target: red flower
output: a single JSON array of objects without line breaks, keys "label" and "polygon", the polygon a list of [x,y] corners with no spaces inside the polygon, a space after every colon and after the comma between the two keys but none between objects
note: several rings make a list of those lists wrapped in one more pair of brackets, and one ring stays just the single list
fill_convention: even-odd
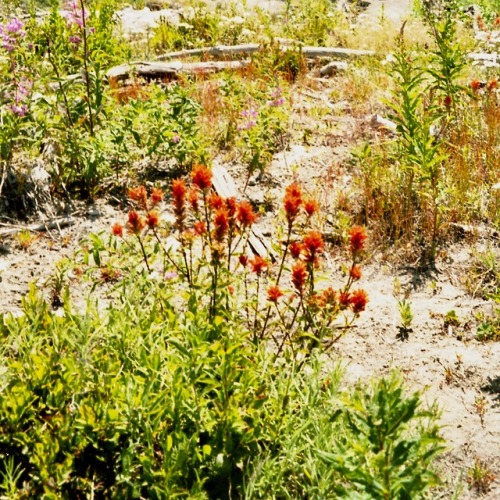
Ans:
[{"label": "red flower", "polygon": [[272,286],[268,288],[267,294],[268,300],[272,302],[277,303],[278,299],[284,295],[282,291],[280,290],[278,286]]},{"label": "red flower", "polygon": [[302,293],[307,277],[307,271],[306,266],[304,262],[299,261],[294,264],[292,268],[292,282],[295,288],[301,293]]},{"label": "red flower", "polygon": [[444,99],[444,103],[445,107],[449,108],[451,106],[452,102],[452,97],[450,95],[446,95]]},{"label": "red flower", "polygon": [[204,221],[196,221],[193,227],[194,231],[197,235],[201,236],[206,233],[206,225]]},{"label": "red flower", "polygon": [[337,294],[333,288],[329,287],[329,288],[325,289],[322,294],[323,295],[323,299],[326,305],[333,306],[335,306],[337,302]]},{"label": "red flower", "polygon": [[266,269],[268,268],[268,264],[263,258],[258,255],[257,255],[253,258],[255,259],[250,260],[250,263],[252,267],[252,271],[259,275]]},{"label": "red flower", "polygon": [[151,228],[153,228],[157,226],[159,221],[159,214],[157,211],[153,210],[149,212],[148,213],[146,217],[146,224]]},{"label": "red flower", "polygon": [[497,88],[498,86],[498,81],[495,77],[494,79],[490,80],[487,85],[487,90],[490,91],[491,91]]},{"label": "red flower", "polygon": [[200,165],[194,165],[191,175],[193,183],[201,190],[205,190],[209,189],[212,185],[212,173],[206,166]]},{"label": "red flower", "polygon": [[162,190],[157,188],[153,188],[150,196],[153,206],[159,204],[163,199],[164,194]]},{"label": "red flower", "polygon": [[237,211],[237,219],[243,227],[248,227],[252,225],[256,221],[258,217],[253,210],[252,205],[247,201],[243,201],[238,204]]},{"label": "red flower", "polygon": [[318,203],[315,199],[311,198],[309,199],[304,201],[304,208],[309,217],[310,216],[311,216],[318,211],[319,208]]},{"label": "red flower", "polygon": [[362,275],[361,269],[360,266],[356,265],[350,269],[350,277],[355,281],[360,279]]},{"label": "red flower", "polygon": [[194,211],[197,212],[198,210],[198,194],[196,190],[197,189],[192,188],[187,191],[187,199],[191,206]]},{"label": "red flower", "polygon": [[292,243],[291,243],[289,247],[291,255],[295,259],[299,258],[304,249],[304,245],[300,242],[296,241]]},{"label": "red flower", "polygon": [[350,305],[351,301],[351,294],[347,291],[340,291],[338,298],[339,303],[341,307],[341,309],[345,309],[346,308]]},{"label": "red flower", "polygon": [[212,193],[208,198],[208,203],[211,208],[215,210],[219,210],[223,207],[224,201],[222,197],[215,193]]},{"label": "red flower", "polygon": [[245,267],[247,266],[249,260],[247,255],[243,254],[242,253],[239,257],[239,261],[242,266]]},{"label": "red flower", "polygon": [[349,232],[350,238],[350,243],[351,251],[355,253],[364,249],[365,239],[366,241],[367,236],[365,228],[360,226],[353,226]]},{"label": "red flower", "polygon": [[174,179],[172,182],[172,193],[173,197],[174,211],[176,218],[176,225],[181,231],[184,225],[185,209],[186,185],[183,179]]},{"label": "red flower", "polygon": [[478,80],[472,80],[470,84],[471,89],[475,92],[479,90],[482,86],[482,83]]},{"label": "red flower", "polygon": [[147,205],[147,192],[144,186],[140,186],[129,190],[129,198],[137,202],[141,208],[145,208]]},{"label": "red flower", "polygon": [[128,217],[128,227],[130,232],[134,234],[139,234],[142,230],[143,229],[145,224],[143,219],[139,215],[136,211],[133,210],[129,212]]},{"label": "red flower", "polygon": [[184,207],[187,189],[184,180],[180,179],[174,179],[172,182],[172,194],[176,208]]},{"label": "red flower", "polygon": [[220,208],[215,213],[214,217],[214,221],[215,231],[214,236],[217,241],[222,241],[224,237],[227,232],[229,225],[229,221],[228,212],[226,209]]},{"label": "red flower", "polygon": [[311,231],[305,236],[303,241],[304,247],[307,252],[307,262],[314,262],[317,255],[322,253],[324,248],[324,244],[323,239],[321,233],[315,231]]},{"label": "red flower", "polygon": [[368,297],[366,291],[360,289],[353,292],[350,299],[350,303],[353,313],[357,314],[363,311],[368,301]]},{"label": "red flower", "polygon": [[112,234],[116,236],[123,237],[123,225],[117,222],[112,226]]},{"label": "red flower", "polygon": [[230,219],[234,219],[235,213],[236,215],[237,203],[235,197],[225,198],[225,206],[228,212],[229,217]]},{"label": "red flower", "polygon": [[284,207],[287,219],[290,225],[292,223],[298,214],[302,203],[302,192],[299,183],[293,183],[287,187],[284,199]]}]

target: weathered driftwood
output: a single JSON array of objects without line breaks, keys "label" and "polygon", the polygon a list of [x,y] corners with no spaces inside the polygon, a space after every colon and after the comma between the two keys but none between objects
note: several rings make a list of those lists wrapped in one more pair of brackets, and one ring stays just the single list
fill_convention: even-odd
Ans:
[{"label": "weathered driftwood", "polygon": [[224,46],[218,46],[184,50],[163,54],[156,58],[157,61],[163,61],[173,59],[203,55],[209,55],[217,57],[220,57],[238,54],[251,54],[260,50],[260,45],[256,44],[245,44],[247,45]]},{"label": "weathered driftwood", "polygon": [[372,50],[353,49],[343,48],[315,47],[305,46],[301,48],[302,54],[307,57],[314,58],[329,58],[333,57],[338,58],[349,58],[360,57],[375,56],[376,52]]},{"label": "weathered driftwood", "polygon": [[[266,47],[258,44],[244,44],[246,45],[224,46],[219,46],[202,48],[185,50],[163,54],[157,57],[156,60],[161,61],[172,59],[203,55],[210,55],[220,57],[236,54],[252,54]],[[358,57],[375,56],[375,51],[369,50],[306,46],[300,46],[300,44],[292,41],[288,41],[279,45],[280,50],[290,50],[291,47],[300,47],[301,52],[305,57],[312,58],[329,58],[333,57],[342,59]]]},{"label": "weathered driftwood", "polygon": [[178,61],[173,62],[136,62],[129,64],[124,64],[109,69],[106,76],[110,79],[119,80],[127,79],[132,73],[149,79],[164,78],[169,77],[173,78],[181,73],[186,74],[208,73],[225,70],[235,70],[247,67],[251,63],[248,61],[217,61],[203,62],[185,63]]},{"label": "weathered driftwood", "polygon": [[[213,177],[212,178],[213,186],[217,194],[225,198],[233,197],[237,199],[241,198],[235,183],[229,172],[223,167],[219,165],[214,165],[212,168]],[[269,257],[274,260],[269,244],[263,235],[256,227],[252,227],[250,232],[248,241],[251,248],[254,253],[262,257]]]},{"label": "weathered driftwood", "polygon": [[15,225],[7,229],[0,231],[0,237],[9,236],[16,234],[23,231],[37,232],[41,232],[64,227],[70,226],[75,224],[75,219],[72,217],[63,217],[56,219],[52,220],[45,223],[23,226],[19,225]]},{"label": "weathered driftwood", "polygon": [[334,74],[338,72],[343,72],[347,70],[348,68],[348,63],[344,61],[333,61],[320,68],[320,75],[323,76],[329,76]]},{"label": "weathered driftwood", "polygon": [[370,122],[373,127],[377,129],[385,129],[392,132],[397,132],[397,125],[396,123],[377,114],[376,114],[371,118]]}]

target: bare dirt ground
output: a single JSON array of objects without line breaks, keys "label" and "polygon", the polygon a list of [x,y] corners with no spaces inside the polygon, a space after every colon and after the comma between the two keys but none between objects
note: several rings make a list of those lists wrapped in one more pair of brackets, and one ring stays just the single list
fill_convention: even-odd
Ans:
[{"label": "bare dirt ground", "polygon": [[[434,272],[422,272],[409,265],[395,265],[374,249],[367,260],[360,285],[368,291],[370,299],[367,309],[358,322],[335,346],[328,356],[343,359],[346,367],[346,376],[349,381],[367,380],[395,369],[401,370],[410,388],[423,390],[427,401],[436,401],[442,411],[442,433],[446,440],[447,451],[441,462],[445,485],[436,498],[500,498],[500,343],[481,343],[474,339],[477,328],[476,312],[492,312],[493,304],[487,300],[472,298],[464,288],[463,279],[469,271],[472,252],[486,245],[498,251],[498,241],[474,239],[453,244],[443,252]],[[349,115],[349,102],[337,114],[333,108],[324,116],[307,145],[297,139],[309,111],[318,105],[318,97],[328,99],[328,84],[321,88],[316,84],[308,90],[303,84],[294,96],[291,141],[287,150],[276,155],[262,182],[249,186],[246,195],[258,205],[266,204],[269,213],[260,222],[264,234],[269,234],[284,188],[293,177],[302,180],[327,206],[329,198],[351,187],[352,178],[346,163],[351,145],[374,137],[378,132],[369,127],[370,117]],[[19,240],[10,236],[0,237],[0,313],[19,313],[22,298],[33,281],[46,293],[57,262],[62,258],[72,256],[85,236],[92,231],[108,231],[113,221],[124,219],[123,210],[102,200],[94,205],[82,208],[71,226],[43,232],[24,249],[20,247]],[[467,472],[477,459],[483,461],[496,478],[487,492],[482,494],[467,486]],[[404,291],[414,314],[412,330],[406,340],[397,339],[400,317],[397,304]],[[394,22],[398,22],[409,10],[397,10],[411,2],[373,0],[371,8],[371,20],[380,15],[382,5],[387,16],[394,9]],[[225,165],[242,187],[244,166]],[[445,317],[453,309],[460,320],[456,325],[446,324]],[[332,255],[329,260],[332,276],[338,271],[340,262]],[[72,296],[82,297],[75,281],[71,286]],[[9,226],[11,221],[4,222],[0,231]]]}]

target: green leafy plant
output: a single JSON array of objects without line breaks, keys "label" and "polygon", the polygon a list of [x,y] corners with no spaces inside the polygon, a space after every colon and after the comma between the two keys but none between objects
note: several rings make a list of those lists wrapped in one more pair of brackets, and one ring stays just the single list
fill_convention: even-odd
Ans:
[{"label": "green leafy plant", "polygon": [[[376,382],[368,391],[360,388],[347,400],[337,418],[344,418],[347,433],[339,442],[334,452],[321,452],[323,459],[349,481],[348,485],[339,485],[336,492],[342,496],[357,493],[378,499],[422,497],[425,490],[436,484],[438,476],[427,465],[443,449],[436,425],[424,422],[435,414],[435,410],[420,410],[419,395],[416,393],[404,399],[400,379],[394,377]],[[412,423],[421,422],[416,433]]]},{"label": "green leafy plant", "polygon": [[481,494],[487,493],[490,489],[492,483],[495,479],[495,475],[492,473],[490,468],[487,463],[476,457],[473,466],[470,467],[467,472],[467,481],[471,487]]},{"label": "green leafy plant", "polygon": [[397,304],[400,316],[400,324],[398,327],[399,332],[398,337],[402,340],[408,340],[409,334],[413,331],[411,327],[414,317],[411,308],[411,304],[406,298],[402,298],[404,299],[399,300]]}]

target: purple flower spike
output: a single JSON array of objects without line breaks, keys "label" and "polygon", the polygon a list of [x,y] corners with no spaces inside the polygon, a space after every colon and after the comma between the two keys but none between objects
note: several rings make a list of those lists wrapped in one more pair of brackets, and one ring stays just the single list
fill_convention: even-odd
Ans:
[{"label": "purple flower spike", "polygon": [[6,31],[10,32],[11,33],[18,33],[22,31],[24,27],[24,25],[19,19],[15,18],[13,18],[7,23],[5,27]]}]

